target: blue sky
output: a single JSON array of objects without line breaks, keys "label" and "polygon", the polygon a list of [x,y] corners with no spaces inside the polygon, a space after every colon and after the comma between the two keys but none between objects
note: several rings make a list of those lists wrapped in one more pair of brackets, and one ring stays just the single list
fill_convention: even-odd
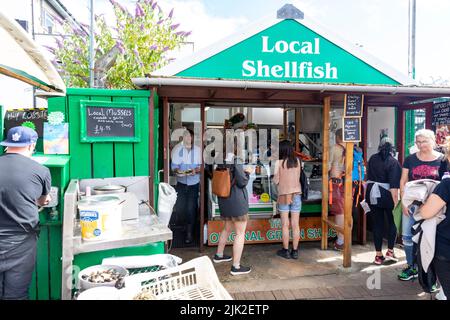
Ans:
[{"label": "blue sky", "polygon": [[[251,23],[269,15],[275,15],[276,11],[286,3],[293,3],[309,17],[341,37],[364,48],[368,52],[403,73],[408,74],[408,0],[234,0],[162,0],[158,2],[166,11],[175,8],[174,19],[181,24],[181,29],[193,31],[190,40],[194,42],[196,51],[243,29]],[[417,30],[416,67],[417,79],[427,83],[435,79],[450,79],[450,41],[445,41],[445,35],[450,34],[450,0],[417,0]],[[62,0],[71,11],[82,20],[87,16],[87,0]],[[94,0],[97,11],[104,12],[108,0]],[[122,3],[128,3],[132,8],[134,0],[118,0]]]},{"label": "blue sky", "polygon": [[[374,56],[403,73],[408,74],[408,0],[245,0],[159,0],[158,2],[166,12],[175,7],[174,20],[181,24],[180,30],[193,31],[188,41],[194,42],[194,49],[199,50],[216,42],[234,33],[244,30],[250,24],[269,15],[275,16],[277,10],[287,3],[292,3],[303,11],[305,15],[336,34],[352,43],[357,44]],[[447,39],[450,32],[450,0],[417,0],[417,18],[416,79],[429,84],[434,79],[448,79],[450,84],[450,43]],[[88,0],[61,0],[77,19],[83,22],[88,22]],[[108,0],[94,0],[95,13],[105,13],[113,16]],[[20,13],[23,9],[22,1],[8,1],[7,5],[1,7],[7,11]],[[115,0],[127,5],[133,13],[135,0]],[[192,45],[186,49],[192,51]]]}]

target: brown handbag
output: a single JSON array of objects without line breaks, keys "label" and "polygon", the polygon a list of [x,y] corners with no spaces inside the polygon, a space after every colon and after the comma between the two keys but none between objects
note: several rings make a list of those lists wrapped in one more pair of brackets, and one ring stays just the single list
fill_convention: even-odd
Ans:
[{"label": "brown handbag", "polygon": [[230,196],[231,190],[231,178],[230,169],[226,168],[218,168],[213,171],[212,186],[212,193],[219,197],[221,197],[226,198]]}]

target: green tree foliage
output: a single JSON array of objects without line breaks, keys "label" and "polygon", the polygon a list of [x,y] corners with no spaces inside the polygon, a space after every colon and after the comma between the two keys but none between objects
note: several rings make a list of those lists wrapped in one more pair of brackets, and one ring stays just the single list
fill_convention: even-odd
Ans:
[{"label": "green tree foliage", "polygon": [[[104,77],[104,83],[107,88],[126,89],[134,88],[131,78],[144,76],[162,67],[170,62],[167,53],[171,50],[178,48],[190,32],[178,31],[179,25],[173,22],[173,8],[168,15],[164,13],[155,0],[141,0],[137,1],[134,14],[130,13],[127,9],[115,0],[109,0],[115,12],[115,28],[108,25],[103,14],[95,17],[95,62],[113,53],[115,60],[106,70],[100,70]],[[48,48],[55,56],[55,62],[68,87],[89,87],[89,43],[88,26],[83,25],[83,30],[68,23],[64,23],[65,35],[56,40],[57,48]]]}]

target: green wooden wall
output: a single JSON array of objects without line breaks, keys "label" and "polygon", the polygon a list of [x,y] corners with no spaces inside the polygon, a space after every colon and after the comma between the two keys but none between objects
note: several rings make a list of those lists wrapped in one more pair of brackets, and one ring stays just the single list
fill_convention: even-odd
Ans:
[{"label": "green wooden wall", "polygon": [[[49,98],[49,113],[55,111],[60,111],[65,113],[65,121],[69,122],[69,148],[71,157],[70,166],[70,175],[71,179],[78,179],[99,178],[149,175],[149,100],[150,92],[142,90],[117,90],[95,89],[67,89],[67,97]],[[81,143],[80,138],[80,100],[87,100],[121,102],[133,102],[139,104],[140,114],[141,141],[137,143],[111,142]],[[158,150],[158,140],[156,135],[155,140],[155,149]]]},{"label": "green wooden wall", "polygon": [[[69,146],[70,158],[69,165],[60,172],[55,168],[50,168],[52,175],[53,185],[66,187],[70,179],[103,178],[112,177],[149,175],[149,98],[150,94],[148,91],[128,90],[79,89],[68,89],[65,97],[48,98],[48,112],[59,111],[65,113],[65,121],[69,123]],[[80,143],[80,100],[112,101],[123,102],[134,102],[139,104],[141,117],[140,121],[141,139],[140,143]],[[61,226],[62,212],[60,212],[60,219],[55,222],[47,221],[44,213],[40,217],[42,227],[38,245],[36,266],[30,290],[30,298],[38,300],[61,299],[61,284],[62,230]],[[129,255],[131,250],[140,250],[146,254],[164,253],[164,247],[162,243],[145,245],[141,248],[124,248],[113,253],[116,255]],[[81,265],[88,264],[98,260],[105,252],[98,254],[77,255],[76,260]],[[153,137],[155,145],[155,160],[157,165],[158,153],[158,134],[159,112],[155,109],[155,136]],[[158,168],[155,164],[155,177]]]},{"label": "green wooden wall", "polygon": [[53,221],[48,219],[48,211],[51,210],[46,208],[39,214],[40,226],[40,233],[37,245],[37,253],[36,264],[29,292],[30,299],[35,300],[57,300],[61,298],[62,264],[62,215],[64,204],[63,199],[64,191],[69,183],[69,168],[67,162],[63,165],[56,162],[48,166],[52,179],[52,186],[57,186],[60,190],[58,210],[58,219]]}]

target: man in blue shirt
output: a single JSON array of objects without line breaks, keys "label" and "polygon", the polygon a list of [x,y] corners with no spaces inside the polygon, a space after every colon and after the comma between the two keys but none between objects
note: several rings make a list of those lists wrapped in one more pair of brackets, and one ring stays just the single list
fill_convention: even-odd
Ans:
[{"label": "man in blue shirt", "polygon": [[176,211],[184,216],[186,221],[186,234],[185,243],[188,244],[192,243],[193,239],[194,228],[197,216],[199,186],[200,178],[200,171],[202,151],[200,147],[194,145],[194,131],[187,129],[182,141],[173,148],[171,158],[172,158],[171,169],[177,176],[177,186],[176,184],[177,196]]}]

